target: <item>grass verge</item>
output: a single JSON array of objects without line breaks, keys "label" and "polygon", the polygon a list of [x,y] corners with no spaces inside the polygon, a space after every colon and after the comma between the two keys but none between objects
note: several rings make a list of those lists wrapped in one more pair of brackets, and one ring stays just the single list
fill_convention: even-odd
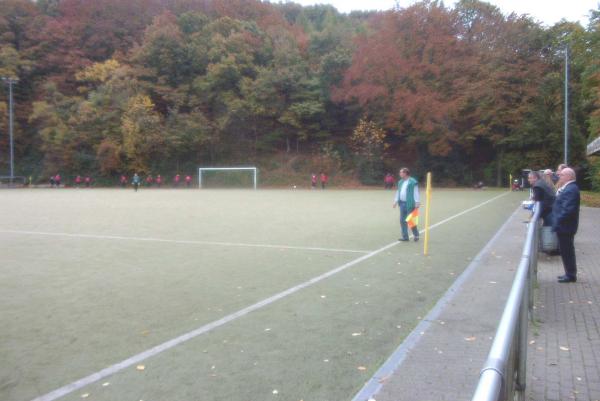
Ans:
[{"label": "grass verge", "polygon": [[582,191],[581,194],[581,199],[582,203],[584,206],[593,207],[600,207],[600,192]]}]

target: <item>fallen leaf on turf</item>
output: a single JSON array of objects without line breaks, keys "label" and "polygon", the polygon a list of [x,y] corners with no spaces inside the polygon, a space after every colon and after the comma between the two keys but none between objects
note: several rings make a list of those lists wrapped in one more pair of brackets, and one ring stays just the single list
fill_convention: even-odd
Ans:
[{"label": "fallen leaf on turf", "polygon": [[491,281],[488,283],[492,284],[496,284],[498,282],[494,281]]},{"label": "fallen leaf on turf", "polygon": [[476,339],[476,337],[474,336],[470,336],[472,337],[465,337],[464,340],[467,341],[475,341]]},{"label": "fallen leaf on turf", "polygon": [[529,343],[530,345],[535,344],[535,340],[531,340]]},{"label": "fallen leaf on turf", "polygon": [[326,363],[330,361],[328,359],[324,359],[323,362],[327,362]]},{"label": "fallen leaf on turf", "polygon": [[366,369],[366,367],[362,366],[358,366],[357,369],[361,371],[365,371]]},{"label": "fallen leaf on turf", "polygon": [[90,394],[89,393],[85,393],[81,395],[81,398],[85,398],[89,397]]},{"label": "fallen leaf on turf", "polygon": [[567,351],[569,351],[569,348],[568,347],[560,346],[560,348],[559,346],[560,350]]},{"label": "fallen leaf on turf", "polygon": [[265,330],[263,331],[267,332],[271,330],[271,328],[265,328]]},{"label": "fallen leaf on turf", "polygon": [[582,381],[582,378],[580,377],[576,377],[577,381]]},{"label": "fallen leaf on turf", "polygon": [[357,333],[352,333],[352,336],[356,337],[354,336],[360,336],[363,334],[359,332],[355,332]]},{"label": "fallen leaf on turf", "polygon": [[275,389],[275,391],[274,389],[272,393],[276,395],[277,393],[278,395],[278,390]]},{"label": "fallen leaf on turf", "polygon": [[108,382],[106,382],[101,385],[105,387],[110,385],[110,383]]},{"label": "fallen leaf on turf", "polygon": [[145,367],[144,365],[137,365],[136,368],[137,370],[142,371],[146,368]]}]

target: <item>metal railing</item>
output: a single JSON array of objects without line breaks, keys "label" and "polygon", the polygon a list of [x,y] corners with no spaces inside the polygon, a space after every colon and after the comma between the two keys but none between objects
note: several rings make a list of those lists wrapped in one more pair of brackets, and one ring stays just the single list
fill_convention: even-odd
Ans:
[{"label": "metal railing", "polygon": [[533,292],[537,274],[537,259],[539,243],[540,223],[540,206],[537,202],[534,208],[535,212],[529,224],[523,252],[509,296],[507,301],[487,359],[481,371],[479,382],[474,395],[471,401],[490,401],[523,400],[526,383],[527,340],[529,316],[533,307]]}]

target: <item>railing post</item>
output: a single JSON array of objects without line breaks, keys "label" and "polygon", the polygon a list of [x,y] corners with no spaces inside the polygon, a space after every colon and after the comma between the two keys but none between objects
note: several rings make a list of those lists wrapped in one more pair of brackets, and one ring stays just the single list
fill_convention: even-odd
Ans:
[{"label": "railing post", "polygon": [[526,384],[526,373],[527,351],[529,308],[528,302],[529,296],[529,286],[524,286],[525,293],[522,299],[519,316],[518,332],[517,359],[518,368],[517,366],[516,390],[522,392],[525,390]]}]

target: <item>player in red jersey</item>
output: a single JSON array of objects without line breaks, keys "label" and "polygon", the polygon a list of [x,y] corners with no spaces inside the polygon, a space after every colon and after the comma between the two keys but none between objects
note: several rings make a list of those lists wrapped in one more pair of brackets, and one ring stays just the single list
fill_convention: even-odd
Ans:
[{"label": "player in red jersey", "polygon": [[325,188],[328,182],[328,177],[326,173],[322,172],[320,174],[320,180],[322,189],[326,189]]}]

